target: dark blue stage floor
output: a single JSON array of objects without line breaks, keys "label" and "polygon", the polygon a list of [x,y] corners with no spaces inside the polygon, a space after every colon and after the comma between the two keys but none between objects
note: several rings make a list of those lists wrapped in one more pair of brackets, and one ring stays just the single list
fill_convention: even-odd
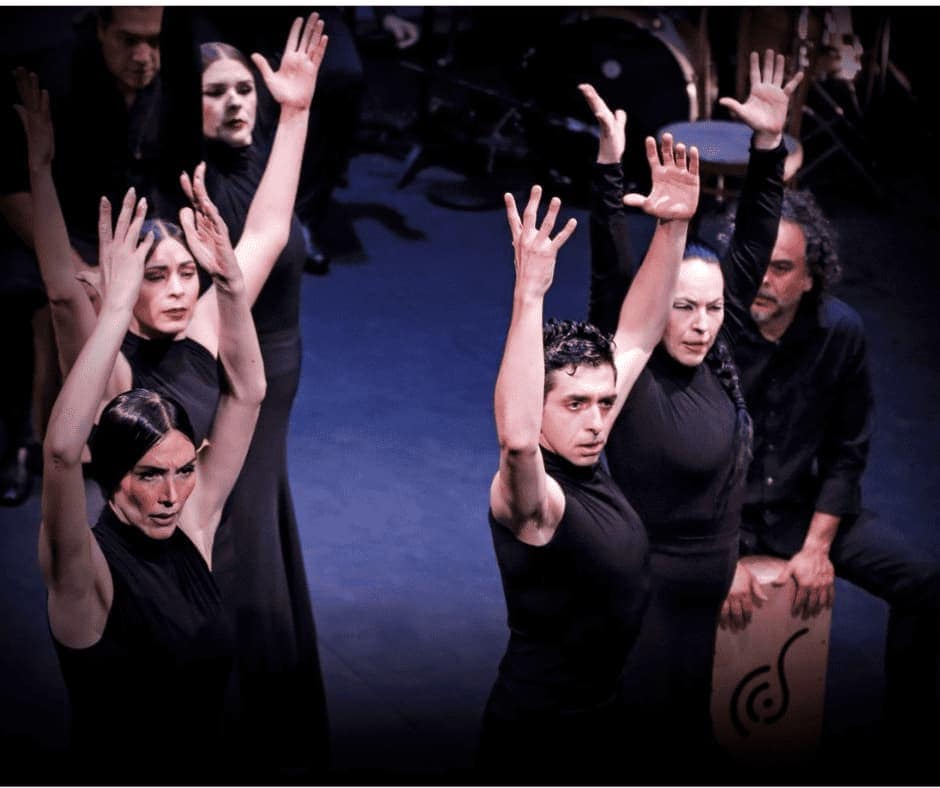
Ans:
[{"label": "dark blue stage floor", "polygon": [[[506,637],[504,602],[486,520],[488,486],[498,460],[492,412],[492,392],[509,312],[513,271],[508,234],[502,209],[464,213],[433,205],[424,196],[430,183],[459,177],[442,169],[424,169],[406,189],[395,191],[401,161],[372,152],[353,160],[349,187],[336,195],[357,216],[377,215],[368,206],[378,204],[396,210],[425,240],[404,239],[374,218],[356,218],[355,227],[369,258],[360,263],[335,263],[329,276],[304,278],[304,365],[290,441],[291,478],[317,620],[333,736],[336,780],[456,782],[471,762],[478,722]],[[879,422],[865,487],[867,503],[928,549],[940,554],[940,475],[937,446],[940,435],[940,322],[937,318],[938,204],[919,183],[897,183],[893,212],[870,209],[847,193],[826,199],[842,233],[846,280],[838,292],[859,309],[868,326]],[[44,597],[35,558],[39,500],[35,493],[24,507],[0,510],[0,772],[12,782],[41,782],[65,742],[65,696],[45,622]],[[826,745],[834,759],[847,750],[863,765],[877,762],[876,738],[886,607],[842,582],[838,583],[827,684]],[[545,315],[582,318],[587,311],[588,230],[584,210],[575,211],[581,225],[561,255]]]}]

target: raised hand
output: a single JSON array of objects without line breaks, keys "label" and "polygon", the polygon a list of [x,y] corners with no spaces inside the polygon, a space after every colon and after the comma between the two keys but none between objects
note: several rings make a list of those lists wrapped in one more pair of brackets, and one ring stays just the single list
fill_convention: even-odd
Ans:
[{"label": "raised hand", "polygon": [[54,156],[54,136],[49,103],[48,91],[39,89],[38,75],[19,66],[13,73],[21,103],[13,106],[22,123],[27,137],[29,166],[34,170],[50,166]]},{"label": "raised hand", "polygon": [[750,53],[750,93],[743,104],[732,98],[720,98],[719,103],[730,110],[757,133],[765,135],[768,141],[775,145],[779,144],[786,120],[790,98],[802,80],[804,72],[800,71],[784,85],[785,57],[767,48],[764,57],[762,73],[759,61],[759,54],[755,51]]},{"label": "raised hand", "polygon": [[625,129],[627,116],[624,110],[618,109],[612,112],[596,91],[590,84],[584,83],[578,87],[598,121],[600,132],[600,136],[597,162],[603,164],[611,164],[620,163],[624,154],[626,145],[626,134]]},{"label": "raised hand", "polygon": [[650,166],[652,181],[651,193],[647,196],[635,193],[626,194],[623,199],[625,205],[642,208],[645,212],[662,220],[691,220],[697,207],[699,194],[699,157],[697,148],[693,145],[686,154],[686,146],[680,142],[673,149],[673,136],[667,132],[662,138],[662,162],[659,156],[654,137],[647,137],[645,141],[647,158]]},{"label": "raised hand", "polygon": [[179,182],[194,208],[181,208],[180,221],[188,246],[198,264],[210,274],[216,284],[230,290],[243,285],[241,270],[233,249],[227,227],[205,188],[205,163],[201,162],[196,168],[192,178],[183,171]]},{"label": "raised hand", "polygon": [[540,186],[533,185],[528,203],[520,220],[514,197],[508,192],[504,197],[514,250],[517,288],[521,286],[528,295],[543,296],[552,282],[557,253],[575,230],[577,222],[571,217],[554,239],[550,238],[562,203],[556,196],[552,198],[541,226],[537,228],[537,215],[542,191]]},{"label": "raised hand", "polygon": [[386,13],[382,19],[382,28],[392,35],[398,49],[405,49],[417,43],[420,37],[420,32],[418,27],[412,22],[408,20],[391,13]]},{"label": "raised hand", "polygon": [[149,232],[144,239],[140,239],[140,231],[146,215],[147,207],[146,198],[136,199],[136,193],[132,186],[125,195],[117,221],[112,232],[112,211],[110,202],[103,196],[100,201],[98,226],[99,244],[99,262],[97,278],[90,277],[86,272],[76,275],[87,284],[95,288],[100,296],[103,309],[110,305],[117,307],[133,307],[137,300],[143,278],[145,261],[154,241],[153,233]]},{"label": "raised hand", "polygon": [[274,72],[265,58],[256,52],[250,56],[259,70],[271,94],[281,107],[304,111],[308,110],[313,98],[319,69],[324,57],[329,37],[323,34],[324,23],[314,11],[304,25],[301,16],[295,19],[290,30],[278,70]]}]

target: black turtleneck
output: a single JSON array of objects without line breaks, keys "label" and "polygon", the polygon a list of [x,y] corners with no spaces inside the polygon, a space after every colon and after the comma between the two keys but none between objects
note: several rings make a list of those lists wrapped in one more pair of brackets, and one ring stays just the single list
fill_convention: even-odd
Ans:
[{"label": "black turtleneck", "polygon": [[693,367],[678,363],[659,345],[635,384],[611,432],[606,451],[611,473],[644,522],[653,545],[678,539],[715,538],[734,540],[740,508],[742,490],[735,489],[722,517],[717,520],[718,500],[734,459],[733,450],[735,408],[717,376],[706,362]]},{"label": "black turtleneck", "polygon": [[646,601],[648,549],[641,522],[625,498],[601,466],[578,467],[543,448],[542,453],[547,473],[559,483],[565,496],[565,512],[549,544],[537,547],[520,542],[490,514],[491,529],[505,592],[511,635],[491,701],[491,711],[508,716],[529,713],[558,713],[586,709],[611,699],[616,693],[617,681],[625,657],[636,636]]},{"label": "black turtleneck", "polygon": [[120,350],[131,366],[133,386],[152,390],[171,397],[181,404],[189,417],[195,432],[195,443],[198,447],[208,435],[213,421],[220,394],[220,372],[219,363],[203,345],[187,337],[177,341],[170,338],[148,339],[127,331]]},{"label": "black turtleneck", "polygon": [[[224,690],[232,660],[232,635],[222,614],[220,595],[206,563],[189,538],[179,528],[166,540],[151,539],[134,526],[121,522],[107,504],[93,532],[108,564],[113,583],[113,597],[104,631],[98,642],[88,648],[74,649],[55,643],[70,700],[73,726],[73,743],[80,757],[89,759],[86,768],[105,772],[130,768],[137,757],[152,758],[157,751],[166,775],[183,766],[197,754],[203,761],[213,751],[219,735]],[[146,767],[136,775],[138,780],[146,775]]]},{"label": "black turtleneck", "polygon": [[[243,231],[248,212],[263,175],[269,151],[259,142],[243,147],[233,147],[217,140],[207,140],[207,189],[227,226],[233,245],[237,245]],[[300,223],[295,214],[291,220],[290,232],[287,244],[277,260],[252,310],[256,328],[261,339],[274,332],[297,331],[299,323],[301,283],[306,252]]]}]

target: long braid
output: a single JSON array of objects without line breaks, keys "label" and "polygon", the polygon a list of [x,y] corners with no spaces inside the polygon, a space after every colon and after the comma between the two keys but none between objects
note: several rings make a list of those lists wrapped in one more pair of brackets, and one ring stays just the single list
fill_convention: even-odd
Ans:
[{"label": "long braid", "polygon": [[744,399],[737,368],[730,350],[724,339],[719,338],[707,356],[706,361],[715,373],[735,407],[736,414],[733,444],[733,461],[727,477],[717,495],[716,506],[719,517],[724,516],[731,490],[744,479],[752,454],[753,424]]}]

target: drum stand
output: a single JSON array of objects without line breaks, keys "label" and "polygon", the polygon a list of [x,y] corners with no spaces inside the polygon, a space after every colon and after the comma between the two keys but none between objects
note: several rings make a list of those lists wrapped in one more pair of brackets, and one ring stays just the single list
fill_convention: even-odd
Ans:
[{"label": "drum stand", "polygon": [[813,121],[815,125],[813,129],[803,134],[802,140],[805,151],[809,142],[821,135],[826,135],[828,145],[801,168],[799,175],[801,180],[836,153],[841,153],[868,185],[877,198],[883,201],[886,197],[885,192],[873,176],[869,167],[856,156],[848,143],[849,135],[861,144],[865,143],[864,136],[856,124],[849,118],[845,104],[849,102],[850,108],[858,117],[861,113],[853,81],[837,80],[845,86],[846,96],[841,104],[829,89],[821,81],[813,80],[810,86],[810,95],[820,99],[819,109],[814,109],[808,101],[803,104],[802,111],[805,117]]},{"label": "drum stand", "polygon": [[[531,158],[528,143],[516,130],[530,125],[559,128],[571,133],[599,137],[598,129],[575,118],[543,110],[532,100],[524,100],[508,95],[505,91],[457,76],[446,69],[454,62],[454,35],[460,19],[452,17],[447,31],[448,48],[442,56],[434,57],[427,48],[420,63],[401,61],[402,67],[420,74],[419,115],[413,129],[417,138],[407,154],[395,188],[404,189],[422,169],[471,149],[482,153],[484,160],[481,174],[466,176],[462,181],[440,182],[429,185],[428,198],[433,202],[448,207],[466,210],[488,209],[502,204],[502,194],[513,187],[514,182],[501,183],[495,172],[498,155],[526,163]],[[459,122],[443,129],[446,123],[447,100],[432,95],[432,84],[436,81],[442,82],[451,93],[462,92],[478,97],[493,115],[485,121],[465,106],[456,107],[460,112]],[[422,20],[423,42],[428,42],[435,22],[434,8],[426,8]]]}]

